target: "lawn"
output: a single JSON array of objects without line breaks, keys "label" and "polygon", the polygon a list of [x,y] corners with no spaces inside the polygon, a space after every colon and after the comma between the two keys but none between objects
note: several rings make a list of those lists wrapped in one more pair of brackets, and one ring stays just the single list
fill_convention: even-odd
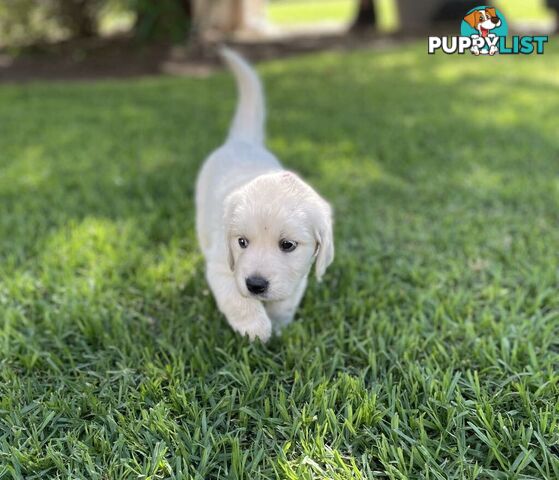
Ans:
[{"label": "lawn", "polygon": [[281,1],[273,1],[269,3],[268,12],[269,19],[274,23],[283,24],[312,23],[318,21],[350,21],[352,15],[355,8],[352,0],[309,0],[301,1],[285,0]]},{"label": "lawn", "polygon": [[85,478],[89,479],[228,478],[261,479],[559,479],[559,139],[557,130],[559,50],[553,38],[544,56],[485,58],[427,55],[425,42],[374,52],[328,53],[260,64],[269,94],[269,144],[288,167],[299,171],[331,201],[336,211],[337,258],[320,286],[312,281],[293,325],[268,345],[250,344],[233,333],[219,314],[203,279],[203,263],[195,241],[193,195],[195,174],[206,154],[224,138],[235,100],[231,76],[221,72],[205,79],[164,77],[76,84],[39,84],[0,88],[0,479]]},{"label": "lawn", "polygon": [[[271,22],[280,25],[311,24],[317,22],[330,22],[334,21],[345,22],[350,22],[356,10],[356,0],[273,0],[269,3],[268,16]],[[548,20],[552,16],[550,10],[545,7],[545,0],[495,0],[496,6],[502,10],[509,21],[540,20]],[[394,30],[398,25],[396,0],[375,0],[380,28],[384,30]]]},{"label": "lawn", "polygon": [[[285,26],[303,24],[310,24],[324,22],[343,22],[347,23],[351,22],[356,10],[356,4],[355,0],[278,0],[269,2],[267,13],[269,21],[274,24]],[[397,23],[397,8],[394,0],[376,0],[376,4],[379,20],[379,25],[382,30],[395,30]]]}]

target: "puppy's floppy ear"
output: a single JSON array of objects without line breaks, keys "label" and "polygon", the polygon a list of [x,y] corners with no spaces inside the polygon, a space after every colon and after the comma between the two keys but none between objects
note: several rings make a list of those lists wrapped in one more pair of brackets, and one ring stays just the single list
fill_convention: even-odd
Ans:
[{"label": "puppy's floppy ear", "polygon": [[225,227],[225,238],[228,261],[228,264],[231,270],[234,271],[235,264],[235,260],[231,243],[232,243],[231,234],[231,227],[234,220],[235,211],[238,205],[239,197],[238,192],[234,192],[227,196],[224,202],[224,215],[223,219]]},{"label": "puppy's floppy ear", "polygon": [[479,11],[473,11],[464,17],[464,21],[466,21],[472,28],[476,29],[477,27],[477,19],[479,15]]},{"label": "puppy's floppy ear", "polygon": [[334,256],[333,225],[332,212],[328,203],[321,199],[320,202],[320,207],[315,226],[316,247],[315,254],[316,258],[315,269],[315,274],[318,281],[320,282],[328,266],[333,262]]},{"label": "puppy's floppy ear", "polygon": [[486,8],[486,12],[489,17],[493,18],[498,16],[496,12],[496,8],[490,7],[492,8]]}]

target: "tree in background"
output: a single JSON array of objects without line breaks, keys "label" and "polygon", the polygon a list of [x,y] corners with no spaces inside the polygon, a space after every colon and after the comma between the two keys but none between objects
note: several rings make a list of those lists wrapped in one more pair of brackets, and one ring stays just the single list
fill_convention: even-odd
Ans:
[{"label": "tree in background", "polygon": [[105,6],[122,0],[1,0],[0,5],[0,40],[3,44],[22,45],[32,44],[37,42],[90,37],[97,35],[100,13]]},{"label": "tree in background", "polygon": [[35,41],[37,37],[36,27],[40,25],[43,29],[51,27],[44,22],[41,17],[43,12],[35,12],[36,20],[32,17],[31,12],[37,9],[34,0],[6,0],[0,3],[0,46],[10,45],[22,43],[26,38],[31,37],[31,41]]},{"label": "tree in background", "polygon": [[373,0],[357,0],[357,12],[354,20],[350,28],[351,31],[366,31],[373,30],[376,26],[376,12],[374,2]]},{"label": "tree in background", "polygon": [[101,9],[106,2],[102,0],[50,0],[52,12],[51,15],[58,19],[62,27],[68,31],[71,38],[86,38],[96,36],[98,32],[98,23],[99,13]]},{"label": "tree in background", "polygon": [[559,0],[547,0],[547,6],[557,14],[556,21],[556,31],[559,32]]},{"label": "tree in background", "polygon": [[266,11],[267,0],[193,0],[194,6],[194,18],[195,32],[199,40],[215,39],[238,32],[242,32],[252,34],[261,34],[267,32]]},{"label": "tree in background", "polygon": [[166,40],[179,41],[184,40],[192,25],[193,9],[192,0],[131,0],[130,6],[136,15],[136,21],[134,27],[134,32],[137,38],[147,41],[156,40]]},{"label": "tree in background", "polygon": [[[38,42],[90,38],[98,35],[100,20],[109,10],[123,11],[132,13],[136,19],[133,26],[132,32],[135,37],[143,41],[183,41],[190,28],[193,10],[191,0],[0,0],[0,46],[5,45],[19,46],[33,44]],[[216,0],[206,0],[211,3]]]}]

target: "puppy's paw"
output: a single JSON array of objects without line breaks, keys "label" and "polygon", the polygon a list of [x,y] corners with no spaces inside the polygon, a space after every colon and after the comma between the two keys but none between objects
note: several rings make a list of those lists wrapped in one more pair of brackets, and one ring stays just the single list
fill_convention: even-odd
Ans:
[{"label": "puppy's paw", "polygon": [[491,46],[490,51],[489,49],[489,54],[492,56],[496,54],[499,50],[498,47],[494,46]]},{"label": "puppy's paw", "polygon": [[270,320],[266,317],[264,318],[260,318],[244,325],[236,327],[236,330],[243,336],[248,335],[250,341],[254,341],[258,338],[262,343],[266,343],[270,339],[272,332],[272,325]]}]

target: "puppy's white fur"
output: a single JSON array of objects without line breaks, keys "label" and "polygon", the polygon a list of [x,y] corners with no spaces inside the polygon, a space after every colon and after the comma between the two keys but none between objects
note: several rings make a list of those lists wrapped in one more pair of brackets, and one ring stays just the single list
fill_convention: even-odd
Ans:
[{"label": "puppy's white fur", "polygon": [[[273,327],[277,330],[291,321],[305,290],[312,263],[316,259],[315,274],[319,280],[334,257],[331,210],[329,205],[309,186],[293,173],[285,171],[277,159],[264,147],[264,128],[265,110],[261,84],[254,70],[236,53],[228,49],[222,49],[221,54],[235,75],[239,94],[237,109],[226,142],[209,156],[199,173],[196,191],[198,239],[206,260],[206,276],[218,306],[233,329],[251,339],[258,338],[265,342],[270,338]],[[254,294],[247,289],[246,279],[256,275],[269,283],[266,293]],[[279,248],[282,240],[287,240],[297,245],[290,253]]]}]

